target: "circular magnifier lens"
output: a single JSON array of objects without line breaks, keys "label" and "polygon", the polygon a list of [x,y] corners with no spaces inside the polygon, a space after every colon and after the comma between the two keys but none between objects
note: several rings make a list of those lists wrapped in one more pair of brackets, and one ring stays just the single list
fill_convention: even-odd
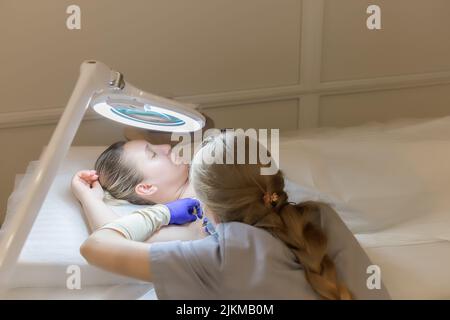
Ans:
[{"label": "circular magnifier lens", "polygon": [[186,122],[176,117],[177,116],[170,115],[160,111],[152,110],[152,106],[146,105],[142,109],[138,109],[131,107],[121,105],[112,107],[111,111],[117,115],[126,119],[149,124],[153,125],[166,126],[180,126],[185,124]]},{"label": "circular magnifier lens", "polygon": [[187,112],[182,108],[173,107],[167,108],[152,105],[151,103],[140,101],[138,99],[125,97],[113,97],[108,96],[99,98],[93,105],[93,109],[98,113],[105,117],[117,122],[128,125],[149,130],[168,132],[193,132],[201,129],[204,123],[201,114],[194,110]]}]

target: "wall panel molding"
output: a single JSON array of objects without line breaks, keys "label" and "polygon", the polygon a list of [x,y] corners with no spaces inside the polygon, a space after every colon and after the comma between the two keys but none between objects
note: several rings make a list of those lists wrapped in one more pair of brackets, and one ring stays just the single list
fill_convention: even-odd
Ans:
[{"label": "wall panel molding", "polygon": [[[405,88],[433,86],[437,85],[450,84],[450,71],[444,72],[417,74],[383,77],[379,78],[352,80],[327,82],[321,83],[316,87],[306,87],[302,84],[291,86],[286,86],[248,90],[186,96],[174,97],[172,98],[182,101],[191,102],[200,104],[201,110],[217,107],[221,107],[232,106],[242,104],[285,100],[299,98],[300,100],[299,120],[306,121],[305,119],[314,119],[318,110],[314,107],[319,102],[307,101],[309,99],[317,99],[312,97],[318,97],[326,95],[347,94],[376,91],[401,89]],[[43,125],[51,125],[57,123],[62,114],[64,107],[57,108],[47,108],[39,110],[0,113],[0,129],[15,127],[21,127]],[[100,119],[100,117],[92,111],[88,111],[84,120],[91,120]]]},{"label": "wall panel molding", "polygon": [[302,0],[302,13],[301,17],[302,21],[300,66],[300,85],[311,92],[304,95],[299,103],[298,124],[298,129],[317,127],[319,123],[319,112],[320,94],[316,92],[320,84],[322,55],[323,23],[325,0]]}]

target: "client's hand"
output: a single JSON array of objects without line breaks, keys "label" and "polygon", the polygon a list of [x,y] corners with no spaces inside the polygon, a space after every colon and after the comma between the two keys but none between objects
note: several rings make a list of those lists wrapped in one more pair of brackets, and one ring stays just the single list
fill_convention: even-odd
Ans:
[{"label": "client's hand", "polygon": [[77,200],[83,201],[86,197],[95,198],[103,201],[104,192],[98,181],[98,176],[94,170],[83,170],[76,173],[72,180],[71,185],[72,191],[74,195],[79,199]]},{"label": "client's hand", "polygon": [[175,224],[179,225],[194,221],[198,218],[202,218],[203,213],[199,201],[195,199],[191,198],[186,198],[178,200],[165,204],[168,208],[170,212],[171,217],[170,218],[169,224]]}]

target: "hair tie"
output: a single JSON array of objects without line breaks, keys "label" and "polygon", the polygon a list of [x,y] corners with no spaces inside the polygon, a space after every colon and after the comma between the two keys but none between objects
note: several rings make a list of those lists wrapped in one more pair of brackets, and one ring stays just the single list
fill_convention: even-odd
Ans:
[{"label": "hair tie", "polygon": [[263,197],[264,204],[267,206],[270,205],[273,207],[276,206],[277,202],[279,199],[279,198],[278,194],[274,192],[275,193],[270,194],[269,192],[266,192]]}]

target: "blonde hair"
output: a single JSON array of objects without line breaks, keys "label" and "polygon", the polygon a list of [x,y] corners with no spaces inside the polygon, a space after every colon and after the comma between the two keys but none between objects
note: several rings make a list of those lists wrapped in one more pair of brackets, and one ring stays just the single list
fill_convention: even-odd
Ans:
[{"label": "blonde hair", "polygon": [[[284,179],[280,170],[275,175],[260,175],[260,169],[264,166],[260,163],[254,164],[237,164],[235,160],[232,164],[210,164],[200,158],[206,153],[222,152],[224,163],[228,154],[232,152],[236,155],[237,145],[237,138],[235,134],[222,133],[205,144],[195,157],[191,169],[191,179],[197,196],[202,203],[217,216],[221,222],[237,221],[265,229],[282,241],[290,248],[304,269],[306,279],[313,289],[322,297],[326,299],[352,299],[351,294],[345,285],[338,281],[334,263],[326,253],[327,249],[327,237],[318,225],[313,222],[321,215],[318,203],[310,202],[295,204],[290,204],[284,188]],[[268,203],[263,200],[265,196],[274,194],[278,195],[275,204]],[[246,137],[245,153],[248,161],[249,138]],[[264,147],[258,143],[259,149]]]},{"label": "blonde hair", "polygon": [[119,141],[108,147],[97,159],[95,165],[95,169],[99,177],[99,183],[113,198],[127,201],[134,204],[153,204],[136,194],[135,187],[144,180],[143,175],[135,168],[125,161],[123,156],[125,141]]}]

